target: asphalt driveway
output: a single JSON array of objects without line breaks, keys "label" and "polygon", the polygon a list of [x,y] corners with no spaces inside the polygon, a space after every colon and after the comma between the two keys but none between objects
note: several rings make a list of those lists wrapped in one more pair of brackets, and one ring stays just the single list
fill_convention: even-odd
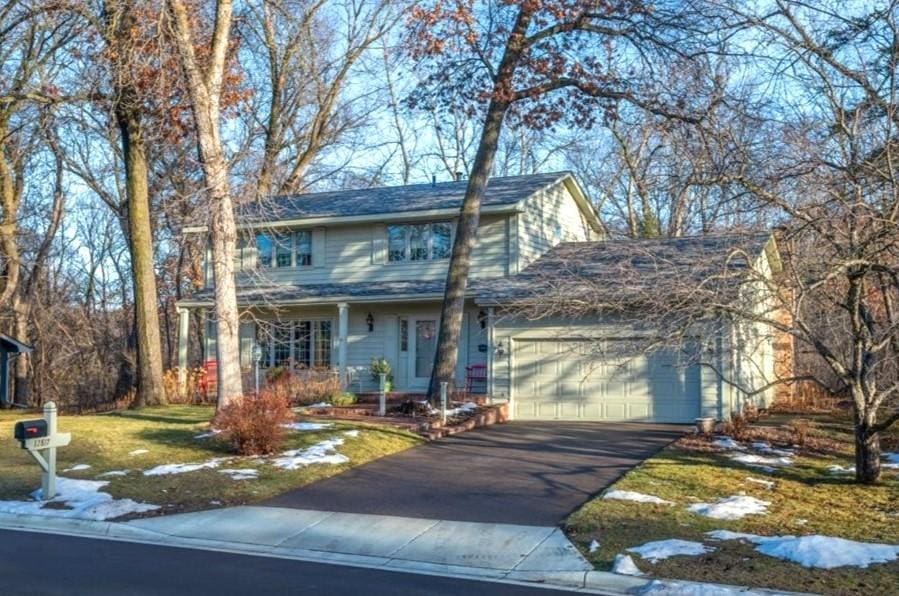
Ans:
[{"label": "asphalt driveway", "polygon": [[586,500],[612,483],[625,472],[683,434],[685,427],[669,425],[608,423],[512,422],[465,433],[430,443],[352,469],[342,474],[278,496],[263,505],[319,510],[461,521],[488,522],[543,526],[556,525]]}]

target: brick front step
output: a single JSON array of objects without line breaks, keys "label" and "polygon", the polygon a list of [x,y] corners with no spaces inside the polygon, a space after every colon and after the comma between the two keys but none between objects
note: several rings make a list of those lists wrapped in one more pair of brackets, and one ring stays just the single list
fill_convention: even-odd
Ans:
[{"label": "brick front step", "polygon": [[351,421],[369,422],[391,426],[416,432],[428,440],[433,440],[467,431],[476,428],[505,422],[508,418],[508,404],[504,403],[490,406],[482,406],[476,414],[457,423],[448,420],[445,426],[441,420],[422,417],[394,416],[389,416],[382,417],[377,415],[378,406],[374,404],[357,404],[353,406],[340,407],[315,408],[307,410],[309,416]]}]

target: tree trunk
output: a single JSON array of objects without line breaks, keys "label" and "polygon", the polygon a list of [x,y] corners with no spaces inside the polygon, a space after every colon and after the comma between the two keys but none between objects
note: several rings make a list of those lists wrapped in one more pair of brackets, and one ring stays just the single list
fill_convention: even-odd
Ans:
[{"label": "tree trunk", "polygon": [[153,258],[153,242],[148,183],[148,165],[141,125],[136,114],[130,113],[127,107],[119,105],[116,114],[121,135],[124,161],[128,219],[128,236],[133,285],[135,315],[134,319],[137,355],[137,393],[134,406],[158,405],[166,402],[163,380],[163,373],[155,272]]},{"label": "tree trunk", "polygon": [[187,7],[182,0],[167,0],[173,16],[175,36],[182,68],[186,77],[196,129],[199,155],[209,196],[211,245],[217,334],[218,408],[222,408],[242,396],[242,383],[239,358],[239,319],[233,265],[233,259],[236,243],[236,225],[228,178],[227,162],[222,148],[219,130],[221,88],[229,44],[232,15],[232,2],[228,0],[217,0],[215,21],[206,70],[202,69],[197,59]]},{"label": "tree trunk", "polygon": [[[20,199],[20,193],[15,181],[14,166],[11,159],[7,157],[5,143],[0,143],[0,252],[3,262],[0,274],[4,278],[2,290],[0,294],[0,307],[5,306],[11,302],[18,289],[21,265],[18,244],[18,211]],[[8,139],[10,135],[5,115],[0,120],[0,140]]]},{"label": "tree trunk", "polygon": [[879,434],[871,431],[871,423],[867,420],[857,420],[854,433],[855,445],[856,481],[860,483],[869,484],[876,483],[880,478],[881,471],[880,460],[881,454]]},{"label": "tree trunk", "polygon": [[514,75],[526,44],[525,36],[533,15],[534,6],[521,6],[507,41],[503,56],[493,82],[492,97],[488,105],[480,140],[463,201],[448,269],[435,359],[429,385],[428,398],[433,401],[439,399],[441,383],[446,382],[449,390],[453,388],[464,309],[465,294],[470,267],[471,252],[477,240],[481,205],[493,167],[504,120],[513,99],[509,94]]},{"label": "tree trunk", "polygon": [[458,348],[462,325],[466,287],[470,268],[471,252],[477,240],[481,205],[493,166],[504,118],[509,104],[491,101],[486,117],[484,126],[463,202],[446,279],[445,297],[442,306],[439,333],[434,365],[430,381],[428,396],[433,401],[439,399],[441,382],[447,382],[449,390],[453,389],[458,357]]},{"label": "tree trunk", "polygon": [[[14,357],[13,364],[14,390],[12,402],[20,406],[29,406],[31,385],[30,372],[30,356],[26,353],[21,353]],[[13,296],[12,305],[15,334],[16,339],[26,344],[30,343],[29,323],[31,316],[31,305],[29,301],[23,300],[18,293]]]}]

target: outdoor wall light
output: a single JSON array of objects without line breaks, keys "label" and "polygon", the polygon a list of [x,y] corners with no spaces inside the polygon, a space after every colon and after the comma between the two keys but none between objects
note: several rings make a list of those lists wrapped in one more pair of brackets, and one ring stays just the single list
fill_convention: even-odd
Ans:
[{"label": "outdoor wall light", "polygon": [[488,314],[481,308],[477,316],[478,321],[480,325],[481,329],[485,329],[487,325],[488,318]]},{"label": "outdoor wall light", "polygon": [[501,339],[495,346],[495,354],[498,356],[503,356],[505,353],[505,348]]},{"label": "outdoor wall light", "polygon": [[374,328],[374,318],[371,312],[369,312],[366,318],[366,322],[368,326],[368,332],[372,332]]}]

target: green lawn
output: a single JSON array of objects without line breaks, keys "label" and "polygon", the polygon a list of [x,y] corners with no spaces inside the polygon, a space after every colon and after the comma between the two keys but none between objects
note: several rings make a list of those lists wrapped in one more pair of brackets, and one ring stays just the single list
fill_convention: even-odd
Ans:
[{"label": "green lawn", "polygon": [[[59,431],[72,433],[72,444],[58,450],[58,469],[61,476],[72,478],[110,481],[103,490],[118,498],[129,498],[162,506],[155,514],[187,511],[213,507],[251,503],[341,472],[351,467],[403,450],[419,443],[420,437],[402,431],[370,425],[339,423],[320,431],[288,431],[284,450],[302,448],[333,437],[341,437],[345,442],[336,450],[350,459],[348,464],[314,464],[294,470],[286,470],[273,466],[268,460],[236,457],[221,464],[219,468],[254,468],[258,470],[258,479],[235,480],[215,469],[206,469],[178,474],[146,476],[141,472],[162,464],[205,462],[217,457],[232,457],[227,445],[214,438],[196,439],[197,435],[207,431],[213,408],[203,406],[169,406],[97,415],[59,416]],[[14,421],[41,415],[2,410],[0,417],[0,500],[27,499],[30,492],[40,486],[40,469],[12,438]],[[127,476],[97,478],[105,472],[128,470]],[[62,470],[78,464],[89,464],[91,469],[66,472]],[[345,436],[343,430],[360,430],[357,437]],[[142,449],[147,453],[130,455]]]},{"label": "green lawn", "polygon": [[[803,449],[793,465],[769,473],[734,462],[703,439],[684,438],[624,476],[613,488],[654,495],[676,503],[672,506],[600,499],[590,501],[566,521],[569,535],[599,569],[610,569],[616,554],[650,541],[673,538],[700,541],[717,549],[703,556],[676,556],[652,564],[632,554],[639,568],[650,575],[665,578],[686,579],[831,594],[894,594],[899,580],[899,562],[875,564],[866,569],[844,567],[828,570],[812,569],[757,553],[752,545],[737,541],[710,541],[703,533],[720,529],[763,535],[818,534],[868,542],[899,544],[899,472],[886,470],[881,485],[870,487],[853,484],[850,476],[833,474],[826,469],[832,465],[852,466],[849,426],[843,419],[818,415],[812,435],[813,449]],[[768,513],[730,521],[707,518],[686,510],[687,505],[743,494],[771,502]],[[751,429],[758,437],[790,437],[780,429],[788,419],[782,416],[762,419]],[[751,478],[774,481],[773,489],[746,479]],[[895,447],[897,435],[895,428],[885,445]],[[587,547],[593,539],[601,546],[591,554]]]}]

